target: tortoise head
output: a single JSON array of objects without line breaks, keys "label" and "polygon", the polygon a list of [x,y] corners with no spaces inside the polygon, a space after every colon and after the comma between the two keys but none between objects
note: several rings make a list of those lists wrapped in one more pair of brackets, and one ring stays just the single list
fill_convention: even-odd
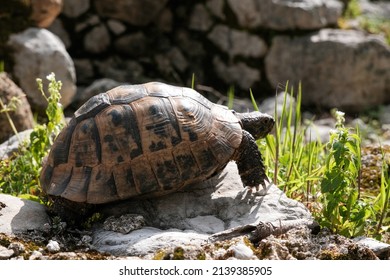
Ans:
[{"label": "tortoise head", "polygon": [[273,117],[267,114],[256,111],[252,112],[246,113],[239,113],[235,112],[235,114],[240,121],[243,129],[247,131],[256,139],[264,138],[272,129],[274,125],[275,121]]}]

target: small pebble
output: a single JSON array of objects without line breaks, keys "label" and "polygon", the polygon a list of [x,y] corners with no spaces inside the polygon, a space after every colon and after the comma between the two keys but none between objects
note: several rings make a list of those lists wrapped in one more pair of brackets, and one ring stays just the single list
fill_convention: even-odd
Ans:
[{"label": "small pebble", "polygon": [[37,251],[33,251],[29,258],[29,260],[38,260],[42,258],[43,254],[41,252]]},{"label": "small pebble", "polygon": [[252,250],[247,246],[243,243],[242,244],[241,242],[237,244],[232,246],[230,249],[232,251],[235,258],[245,260],[254,259],[255,257],[255,256]]},{"label": "small pebble", "polygon": [[47,250],[52,253],[57,252],[60,250],[60,246],[58,242],[53,240],[50,240],[46,247]]},{"label": "small pebble", "polygon": [[103,227],[106,231],[107,230],[118,232],[125,234],[126,234],[137,229],[141,228],[145,225],[145,221],[143,216],[134,214],[126,214],[119,217],[109,216],[104,222]]},{"label": "small pebble", "polygon": [[25,252],[25,248],[23,244],[18,242],[15,242],[11,243],[8,247],[8,249],[10,249],[14,251],[15,256],[21,255],[20,254]]},{"label": "small pebble", "polygon": [[6,260],[10,258],[14,255],[14,251],[11,249],[7,249],[6,247],[0,246],[0,260]]}]

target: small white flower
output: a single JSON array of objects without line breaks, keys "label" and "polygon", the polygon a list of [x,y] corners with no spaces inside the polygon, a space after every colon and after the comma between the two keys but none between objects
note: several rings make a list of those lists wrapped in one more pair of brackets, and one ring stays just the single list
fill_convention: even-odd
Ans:
[{"label": "small white flower", "polygon": [[55,80],[55,75],[53,72],[48,75],[46,77],[47,80],[51,81]]},{"label": "small white flower", "polygon": [[341,111],[336,111],[336,113],[335,113],[337,117],[344,117],[345,115],[345,113]]}]

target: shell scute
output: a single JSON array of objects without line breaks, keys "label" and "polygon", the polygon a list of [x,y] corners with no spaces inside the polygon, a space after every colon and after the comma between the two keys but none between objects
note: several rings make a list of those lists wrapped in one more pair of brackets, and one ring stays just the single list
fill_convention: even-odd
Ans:
[{"label": "shell scute", "polygon": [[75,166],[76,167],[80,167],[85,166],[92,167],[99,164],[101,160],[100,142],[99,135],[97,129],[96,124],[93,118],[89,118],[82,121],[75,127],[70,143],[69,153],[67,163]]},{"label": "shell scute", "polygon": [[78,121],[89,118],[94,116],[98,113],[103,109],[111,105],[110,99],[108,95],[105,93],[101,93],[91,98],[78,109],[74,114],[75,119]]},{"label": "shell scute", "polygon": [[100,164],[92,168],[89,184],[88,188],[86,202],[94,204],[101,203],[105,203],[117,200],[119,199],[116,188],[115,181],[112,171],[113,171],[113,166],[104,164]]}]

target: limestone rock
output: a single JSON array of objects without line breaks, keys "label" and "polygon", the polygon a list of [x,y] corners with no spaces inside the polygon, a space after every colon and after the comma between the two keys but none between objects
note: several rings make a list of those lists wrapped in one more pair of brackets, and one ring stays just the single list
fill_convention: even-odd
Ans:
[{"label": "limestone rock", "polygon": [[150,254],[154,254],[161,249],[171,249],[179,246],[188,249],[196,249],[200,248],[201,244],[207,241],[208,236],[207,235],[189,231],[184,231],[172,229],[170,230],[163,230],[151,227],[144,227],[144,228],[130,232],[129,234],[124,234],[116,232],[100,230],[95,231],[93,239],[93,245],[97,250],[115,255],[130,256],[144,256]]},{"label": "limestone rock", "polygon": [[253,259],[257,259],[253,252],[245,243],[241,241],[234,245],[230,247],[230,251],[231,251],[233,256],[237,259],[248,260]]},{"label": "limestone rock", "polygon": [[7,45],[12,49],[13,61],[14,59],[13,75],[17,80],[19,85],[26,93],[32,107],[43,111],[47,106],[47,102],[43,97],[37,86],[36,78],[42,78],[45,89],[47,86],[47,81],[46,76],[54,72],[57,80],[61,80],[62,84],[61,95],[61,102],[64,107],[68,106],[76,92],[75,77],[75,71],[73,62],[66,50],[61,40],[55,35],[48,30],[35,28],[30,28],[20,33],[11,35]]},{"label": "limestone rock", "polygon": [[0,245],[0,260],[6,260],[10,258],[14,255],[14,251],[11,249],[7,249],[7,248]]},{"label": "limestone rock", "polygon": [[[188,187],[182,191],[158,198],[120,202],[114,205],[104,206],[99,211],[104,215],[120,215],[124,213],[138,214],[143,216],[148,226],[125,235],[99,229],[94,234],[94,247],[101,251],[118,254],[145,255],[160,249],[175,246],[193,246],[197,248],[206,241],[209,235],[239,226],[250,224],[255,224],[259,222],[275,222],[289,220],[312,219],[310,212],[299,202],[287,198],[283,192],[273,185],[269,185],[266,191],[262,190],[255,194],[251,194],[242,184],[235,163],[231,162],[221,174],[203,183]],[[238,248],[237,255],[242,250]]]},{"label": "limestone rock", "polygon": [[206,8],[201,4],[197,4],[193,9],[190,19],[189,27],[194,30],[201,31],[207,31],[212,26],[213,22]]},{"label": "limestone rock", "polygon": [[358,31],[348,30],[323,29],[305,36],[292,38],[285,36],[277,36],[273,39],[272,46],[265,61],[267,76],[273,86],[288,81],[297,88],[297,83],[302,82],[302,100],[304,104],[315,104],[319,106],[330,108],[335,107],[347,111],[358,111],[390,101],[390,47],[384,42],[380,36],[368,35]]},{"label": "limestone rock", "polygon": [[58,242],[54,240],[49,240],[48,245],[47,243],[46,248],[49,252],[54,253],[60,251],[60,246]]},{"label": "limestone rock", "polygon": [[33,201],[22,199],[12,196],[4,194],[0,194],[0,202],[6,206],[0,209],[0,232],[7,234],[15,234],[32,230],[41,230],[44,228],[44,224],[49,222],[49,218],[46,212],[46,208],[43,205]]},{"label": "limestone rock", "polygon": [[[34,123],[32,112],[29,104],[24,93],[9,77],[5,72],[0,73],[0,97],[1,101],[5,106],[10,105],[10,103],[13,98],[17,98],[19,101],[17,102],[15,110],[8,112],[14,124],[17,131],[23,131],[32,128]],[[0,113],[0,143],[6,140],[14,134],[14,132],[5,114],[6,113]],[[0,110],[4,109],[0,105]]]},{"label": "limestone rock", "polygon": [[115,1],[115,5],[111,0],[95,0],[95,5],[97,12],[101,17],[107,17],[124,21],[130,24],[137,26],[143,26],[147,25],[154,20],[161,11],[165,6],[168,0],[162,0],[158,1],[150,0],[123,0]]},{"label": "limestone rock", "polygon": [[[173,228],[194,230],[194,217],[213,216],[223,222],[225,229],[245,224],[256,223],[260,221],[266,222],[270,222],[287,219],[310,219],[311,215],[309,211],[299,202],[287,198],[283,192],[273,185],[269,185],[265,194],[261,191],[257,196],[249,193],[247,188],[244,188],[238,174],[237,168],[235,162],[230,162],[221,174],[201,184],[194,186],[190,186],[183,191],[159,198],[151,200],[140,200],[123,203],[124,205],[118,205],[118,210],[123,210],[123,206],[131,213],[136,209],[136,214],[140,214],[145,217],[147,224],[160,228]],[[214,228],[214,232],[220,231],[220,225]],[[204,219],[198,219],[203,226]],[[217,219],[214,224],[218,225]],[[106,210],[115,210],[112,208]]]},{"label": "limestone rock", "polygon": [[386,243],[382,242],[379,241],[375,239],[362,236],[352,239],[358,244],[363,245],[369,248],[381,259],[388,259],[390,256],[390,245]]},{"label": "limestone rock", "polygon": [[249,90],[253,85],[255,83],[261,80],[261,75],[260,70],[253,68],[249,67],[248,65],[243,62],[239,62],[235,64],[225,64],[220,58],[216,56],[213,60],[214,69],[219,78],[226,82],[228,84],[234,84],[240,87],[245,90]]},{"label": "limestone rock", "polygon": [[14,251],[14,256],[19,256],[20,254],[25,252],[25,247],[22,243],[18,242],[12,242],[8,247],[8,249],[10,249]]},{"label": "limestone rock", "polygon": [[61,0],[31,0],[31,6],[32,10],[31,15],[31,19],[35,22],[37,27],[45,28],[51,25],[51,24],[54,20],[60,13],[62,9],[63,1]]},{"label": "limestone rock", "polygon": [[273,0],[242,0],[238,1],[232,0],[227,0],[228,4],[237,18],[240,25],[245,28],[256,28],[260,27],[278,30],[305,29],[317,29],[337,24],[337,19],[341,16],[343,4],[336,0],[281,0],[277,1]]},{"label": "limestone rock", "polygon": [[240,56],[258,58],[264,56],[267,50],[267,47],[264,41],[259,37],[248,33],[243,31],[232,29],[227,26],[223,25],[216,25],[213,29],[208,36],[208,39],[224,52],[228,54],[231,57]]},{"label": "limestone rock", "polygon": [[96,26],[85,36],[84,40],[84,44],[85,48],[88,52],[95,54],[98,54],[103,52],[106,51],[110,44],[110,37],[109,33],[107,29],[103,24],[100,24]]},{"label": "limestone rock", "polygon": [[17,151],[21,142],[19,141],[25,141],[29,143],[30,139],[30,135],[33,130],[34,129],[29,129],[18,133],[18,136],[14,135],[0,145],[0,160],[5,159],[9,157],[15,152]]},{"label": "limestone rock", "polygon": [[47,29],[59,37],[64,44],[65,48],[68,49],[71,45],[72,43],[69,35],[65,29],[62,21],[57,18],[53,22]]}]

